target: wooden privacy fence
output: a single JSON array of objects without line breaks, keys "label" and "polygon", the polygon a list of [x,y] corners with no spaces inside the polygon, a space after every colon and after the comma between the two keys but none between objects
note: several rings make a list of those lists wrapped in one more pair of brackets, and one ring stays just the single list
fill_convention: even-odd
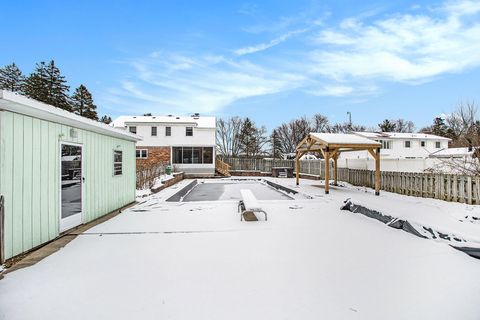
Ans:
[{"label": "wooden privacy fence", "polygon": [[[471,176],[447,174],[421,173],[393,172],[381,172],[381,189],[387,191],[400,194],[471,204],[480,204],[480,176]],[[248,158],[225,158],[222,160],[231,166],[230,171],[252,171],[271,172],[271,168],[276,166],[296,168],[293,160],[254,159]],[[338,168],[338,180],[347,182],[356,186],[363,186],[371,188],[375,188],[375,171],[358,169]],[[311,175],[323,179],[325,175],[323,160],[300,160],[300,173],[304,175]],[[333,170],[329,170],[332,178]]]},{"label": "wooden privacy fence", "polygon": [[[471,204],[480,204],[480,176],[470,176],[447,174],[419,173],[393,172],[381,172],[381,189],[387,191],[407,195],[429,198],[433,198],[447,201]],[[340,180],[359,186],[374,187],[375,179],[375,171],[352,169],[340,168],[338,174]]]}]

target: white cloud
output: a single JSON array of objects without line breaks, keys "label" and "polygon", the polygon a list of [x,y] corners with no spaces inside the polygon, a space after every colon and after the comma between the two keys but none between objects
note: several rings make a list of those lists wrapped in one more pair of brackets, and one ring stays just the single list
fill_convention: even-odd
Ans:
[{"label": "white cloud", "polygon": [[263,43],[252,46],[249,46],[235,50],[234,51],[235,54],[240,56],[243,55],[250,54],[266,50],[279,44],[285,41],[291,37],[305,32],[308,30],[306,29],[300,29],[302,30],[297,30],[289,32],[281,36],[266,43]]},{"label": "white cloud", "polygon": [[[161,56],[154,58],[150,57],[129,62],[136,72],[133,78],[121,82],[122,92],[115,91],[115,95],[120,95],[128,99],[138,100],[141,106],[148,105],[151,112],[163,113],[170,112],[191,112],[196,111],[204,113],[214,112],[238,100],[251,97],[276,93],[300,87],[304,77],[284,72],[271,70],[246,61],[236,61],[217,56],[207,56],[203,58],[192,58],[179,55]],[[171,67],[177,65],[179,61],[188,61],[189,68],[183,68]]]},{"label": "white cloud", "polygon": [[310,56],[314,64],[314,72],[335,79],[363,78],[385,79],[393,81],[416,82],[429,79],[442,74],[459,72],[471,67],[480,66],[480,24],[479,20],[472,22],[469,18],[480,12],[480,2],[466,1],[457,1],[447,3],[435,11],[435,15],[429,16],[425,14],[412,15],[408,14],[400,15],[374,21],[373,23],[365,24],[354,19],[347,19],[340,23],[340,28],[330,28],[320,32],[315,42],[320,48],[312,51]]}]

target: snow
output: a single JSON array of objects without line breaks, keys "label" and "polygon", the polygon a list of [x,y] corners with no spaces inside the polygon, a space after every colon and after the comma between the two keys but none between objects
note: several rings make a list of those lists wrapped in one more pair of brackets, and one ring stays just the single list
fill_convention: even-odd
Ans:
[{"label": "snow", "polygon": [[477,319],[480,312],[480,261],[452,248],[445,243],[420,238],[361,215],[339,210],[344,200],[350,198],[382,210],[387,214],[401,215],[478,238],[480,224],[457,221],[464,215],[479,215],[478,207],[384,193],[378,198],[370,190],[350,187],[332,187],[329,195],[325,195],[320,181],[303,180],[297,188],[294,179],[270,179],[285,186],[309,195],[314,199],[272,200],[258,200],[270,219],[266,222],[240,222],[236,201],[164,202],[168,198],[192,181],[184,180],[151,196],[112,219],[87,231],[60,250],[33,266],[7,274],[0,282],[0,319],[265,319]]},{"label": "snow", "polygon": [[310,135],[315,137],[329,144],[349,144],[370,145],[374,145],[378,144],[380,147],[380,143],[377,142],[370,139],[353,134],[328,133],[310,133]]},{"label": "snow", "polygon": [[428,156],[433,157],[442,158],[459,157],[463,157],[472,156],[473,154],[473,150],[466,147],[464,148],[446,148],[433,153]]},{"label": "snow", "polygon": [[177,116],[173,115],[171,116],[121,116],[112,121],[112,125],[115,127],[124,128],[126,125],[134,123],[154,123],[177,124],[187,124],[189,123],[195,125],[199,128],[216,128],[216,118],[209,116],[201,116],[196,117],[190,116]]},{"label": "snow", "polygon": [[356,135],[368,138],[375,139],[380,139],[384,138],[393,139],[412,139],[433,140],[451,140],[451,139],[440,136],[430,134],[418,133],[411,133],[389,132],[355,132]]}]

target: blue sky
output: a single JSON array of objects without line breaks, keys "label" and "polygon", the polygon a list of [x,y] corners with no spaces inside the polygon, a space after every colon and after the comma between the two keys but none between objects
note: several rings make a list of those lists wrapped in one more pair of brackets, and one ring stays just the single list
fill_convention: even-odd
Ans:
[{"label": "blue sky", "polygon": [[249,116],[270,129],[282,122],[304,115],[326,114],[333,123],[347,121],[347,111],[351,111],[355,123],[374,126],[386,118],[403,118],[414,121],[418,128],[430,124],[434,116],[452,111],[460,101],[480,101],[480,1],[463,0],[453,1],[304,1],[137,1],[12,1],[2,3],[0,65],[16,62],[25,73],[31,72],[36,61],[55,59],[72,88],[82,83],[92,91],[100,113],[112,115],[152,113],[157,114],[187,114],[195,112],[220,116]]}]

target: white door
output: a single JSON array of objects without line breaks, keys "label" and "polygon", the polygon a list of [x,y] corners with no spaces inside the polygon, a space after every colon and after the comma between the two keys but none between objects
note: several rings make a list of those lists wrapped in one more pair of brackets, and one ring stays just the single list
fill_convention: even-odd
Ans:
[{"label": "white door", "polygon": [[80,145],[67,143],[61,143],[60,147],[61,177],[60,181],[61,195],[60,229],[60,233],[64,231],[79,225],[82,223],[82,185],[84,180],[82,167],[82,146]]}]

